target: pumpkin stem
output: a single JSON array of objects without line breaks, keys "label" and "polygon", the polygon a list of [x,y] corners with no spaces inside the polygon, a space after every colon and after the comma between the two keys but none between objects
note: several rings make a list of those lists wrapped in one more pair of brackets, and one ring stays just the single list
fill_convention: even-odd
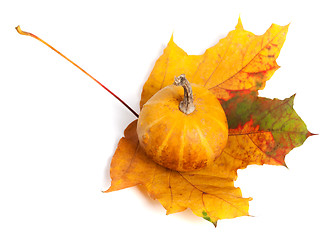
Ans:
[{"label": "pumpkin stem", "polygon": [[195,107],[193,103],[193,97],[192,88],[188,80],[186,79],[185,74],[181,74],[180,76],[176,77],[175,76],[174,85],[178,86],[182,86],[184,89],[184,99],[180,102],[179,107],[179,108],[183,113],[188,114],[192,113],[195,109]]}]

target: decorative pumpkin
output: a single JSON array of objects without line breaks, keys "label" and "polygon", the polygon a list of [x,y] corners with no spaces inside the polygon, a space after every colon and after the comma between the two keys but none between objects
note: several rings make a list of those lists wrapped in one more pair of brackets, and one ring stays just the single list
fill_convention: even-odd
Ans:
[{"label": "decorative pumpkin", "polygon": [[179,171],[190,171],[202,168],[213,161],[220,155],[226,144],[228,136],[228,126],[226,116],[222,107],[218,100],[210,91],[203,87],[195,84],[190,85],[184,74],[175,78],[174,84],[166,87],[159,91],[145,103],[142,109],[138,120],[137,131],[140,146],[144,149],[146,154],[155,162],[167,168]]}]

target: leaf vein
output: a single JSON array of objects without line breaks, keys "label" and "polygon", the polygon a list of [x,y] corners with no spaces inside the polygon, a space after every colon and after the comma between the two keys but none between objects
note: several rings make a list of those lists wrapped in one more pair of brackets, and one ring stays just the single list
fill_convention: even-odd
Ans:
[{"label": "leaf vein", "polygon": [[[207,194],[220,200],[225,202],[240,212],[244,214],[242,215],[246,215],[246,213],[244,212],[236,206],[230,202],[219,196],[211,193],[206,192],[200,189],[193,184],[179,172],[178,172],[181,177],[189,183],[192,187],[201,192],[205,194]],[[243,197],[239,197],[232,194],[226,193],[230,196],[236,198],[241,198]]]},{"label": "leaf vein", "polygon": [[260,49],[257,54],[253,57],[252,58],[249,62],[238,71],[231,76],[227,79],[213,87],[209,88],[209,90],[210,90],[217,87],[222,84],[228,81],[234,77],[236,75],[241,72],[241,70],[247,67],[260,53],[263,49],[277,37],[285,30],[283,29],[281,29],[275,36]]}]

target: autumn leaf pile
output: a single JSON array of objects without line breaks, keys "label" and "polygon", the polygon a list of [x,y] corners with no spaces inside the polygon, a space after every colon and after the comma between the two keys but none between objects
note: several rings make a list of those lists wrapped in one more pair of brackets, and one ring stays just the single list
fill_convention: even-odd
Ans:
[{"label": "autumn leaf pile", "polygon": [[284,100],[263,98],[258,96],[258,91],[263,89],[267,81],[279,67],[276,60],[283,45],[289,26],[280,26],[273,24],[263,35],[259,36],[243,29],[240,18],[236,28],[214,46],[206,50],[203,55],[188,55],[174,43],[172,37],[163,54],[157,61],[150,75],[143,88],[140,104],[140,108],[159,90],[173,83],[174,77],[184,73],[189,81],[203,86],[211,91],[219,100],[223,107],[227,117],[229,128],[228,142],[220,157],[212,164],[203,169],[187,172],[179,172],[165,168],[157,164],[147,157],[139,144],[136,131],[137,120],[131,123],[124,132],[124,137],[120,140],[111,163],[111,187],[105,192],[110,192],[139,185],[144,188],[153,199],[157,199],[164,207],[168,214],[180,212],[188,208],[195,214],[211,222],[216,226],[217,220],[249,215],[248,211],[250,198],[243,198],[240,188],[234,187],[238,169],[243,169],[252,164],[285,165],[285,155],[293,149],[301,145],[311,134],[304,123],[293,108],[294,95]]}]

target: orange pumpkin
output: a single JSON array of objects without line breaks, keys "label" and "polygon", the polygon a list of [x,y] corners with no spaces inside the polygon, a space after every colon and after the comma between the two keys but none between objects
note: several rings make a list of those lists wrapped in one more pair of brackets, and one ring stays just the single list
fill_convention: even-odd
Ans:
[{"label": "orange pumpkin", "polygon": [[174,84],[164,88],[159,91],[145,103],[142,109],[138,120],[137,131],[140,145],[151,159],[157,163],[167,168],[179,171],[190,171],[202,168],[213,162],[220,155],[226,144],[228,136],[228,126],[226,116],[222,107],[218,100],[210,91],[203,87],[194,84],[190,85],[184,75],[175,78]]}]

